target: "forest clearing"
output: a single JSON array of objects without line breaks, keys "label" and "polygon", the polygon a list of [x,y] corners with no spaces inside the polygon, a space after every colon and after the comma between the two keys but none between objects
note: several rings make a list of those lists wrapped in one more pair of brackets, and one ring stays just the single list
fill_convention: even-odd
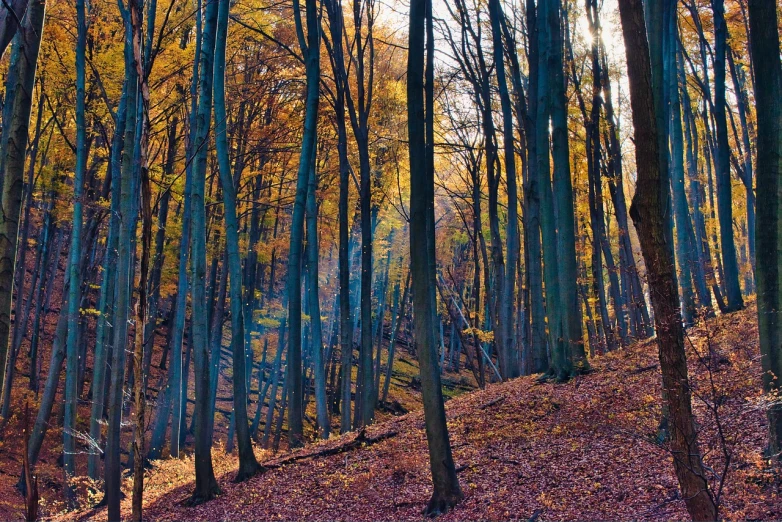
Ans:
[{"label": "forest clearing", "polygon": [[782,518],[782,4],[773,0],[5,0],[0,3],[0,440],[0,519],[49,520],[461,520],[769,520]]}]

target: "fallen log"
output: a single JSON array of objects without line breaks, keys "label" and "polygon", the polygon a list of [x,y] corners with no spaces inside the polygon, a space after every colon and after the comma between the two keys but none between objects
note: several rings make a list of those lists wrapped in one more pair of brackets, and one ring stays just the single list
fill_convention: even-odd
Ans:
[{"label": "fallen log", "polygon": [[385,432],[374,436],[367,436],[364,428],[362,428],[353,439],[347,441],[337,446],[309,453],[298,453],[262,464],[262,467],[267,470],[280,468],[288,464],[299,461],[313,458],[331,456],[339,454],[356,449],[364,445],[372,445],[395,436],[399,433],[396,431]]}]

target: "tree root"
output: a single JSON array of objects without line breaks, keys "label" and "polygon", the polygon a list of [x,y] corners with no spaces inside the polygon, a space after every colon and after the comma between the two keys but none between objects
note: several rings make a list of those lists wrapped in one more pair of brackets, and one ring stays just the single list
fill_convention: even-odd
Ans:
[{"label": "tree root", "polygon": [[190,507],[194,507],[200,505],[209,501],[221,494],[221,490],[215,481],[208,489],[206,492],[200,491],[198,488],[194,490],[191,496],[184,500],[183,505]]},{"label": "tree root", "polygon": [[266,470],[266,468],[257,462],[253,461],[252,463],[240,463],[239,469],[236,475],[233,480],[234,483],[240,483],[248,480],[258,474],[263,474]]},{"label": "tree root", "polygon": [[425,517],[433,518],[439,515],[447,513],[461,501],[463,497],[462,493],[458,491],[446,494],[435,490],[430,500],[422,513]]}]

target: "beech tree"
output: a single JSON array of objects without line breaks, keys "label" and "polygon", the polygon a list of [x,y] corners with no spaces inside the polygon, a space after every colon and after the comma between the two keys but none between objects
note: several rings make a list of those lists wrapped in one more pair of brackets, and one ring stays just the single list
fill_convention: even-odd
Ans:
[{"label": "beech tree", "polygon": [[636,162],[638,170],[637,186],[630,212],[637,229],[646,261],[654,311],[660,364],[671,429],[671,443],[675,470],[687,508],[693,520],[717,520],[717,510],[705,478],[693,415],[684,344],[684,335],[675,280],[675,273],[670,228],[666,227],[665,218],[668,207],[662,193],[670,185],[661,178],[661,156],[657,131],[656,105],[651,54],[660,50],[651,51],[647,38],[647,27],[641,0],[620,0],[619,7],[626,50],[636,148]]},{"label": "beech tree", "polygon": [[434,234],[434,182],[433,105],[434,53],[432,6],[431,0],[415,0],[411,3],[409,36],[407,93],[409,149],[411,177],[410,222],[411,245],[419,245],[411,250],[411,273],[418,359],[420,367],[427,438],[434,491],[424,513],[431,516],[446,512],[459,502],[463,496],[457,478],[449,440],[436,355],[436,342],[434,336],[434,306],[432,289],[435,283]]},{"label": "beech tree", "polygon": [[769,434],[768,451],[772,457],[782,455],[782,408],[778,399],[782,369],[782,333],[776,311],[780,309],[779,256],[780,233],[779,217],[780,207],[779,190],[782,173],[782,134],[782,107],[779,96],[782,85],[782,70],[779,53],[780,43],[777,11],[771,3],[753,0],[748,3],[752,56],[755,73],[755,90],[758,132],[757,151],[757,183],[758,207],[756,227],[757,256],[765,261],[757,264],[758,308],[758,320],[764,391],[771,396],[772,401],[768,409]]}]

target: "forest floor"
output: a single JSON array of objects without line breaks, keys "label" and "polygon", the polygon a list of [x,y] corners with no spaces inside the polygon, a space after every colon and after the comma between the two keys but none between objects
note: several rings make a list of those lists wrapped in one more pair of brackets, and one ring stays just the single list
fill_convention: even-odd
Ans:
[{"label": "forest floor", "polygon": [[[664,520],[688,518],[679,494],[669,451],[655,441],[660,412],[660,376],[655,342],[647,341],[591,360],[594,371],[565,384],[541,383],[533,376],[488,386],[485,390],[464,394],[447,402],[448,425],[464,501],[440,520],[559,519],[627,519]],[[254,520],[291,519],[324,520],[416,520],[430,497],[431,486],[422,413],[414,412],[371,425],[358,441],[355,432],[290,453],[273,454],[257,449],[258,459],[271,469],[242,484],[231,482],[237,466],[235,455],[226,455],[219,442],[212,451],[222,496],[197,508],[183,505],[193,489],[193,459],[157,461],[144,480],[145,520]],[[762,454],[767,431],[759,387],[760,374],[755,307],[751,305],[747,310],[711,320],[688,331],[689,364],[701,443],[714,488],[724,479],[719,499],[722,519],[782,519],[782,483]],[[58,514],[54,519],[105,520],[103,509]],[[1,462],[0,487],[6,492],[7,474],[16,476],[16,463]],[[124,483],[128,497],[122,508],[129,514],[130,481]],[[20,508],[22,498],[14,492],[11,501]],[[726,454],[730,464],[725,472]]]}]

